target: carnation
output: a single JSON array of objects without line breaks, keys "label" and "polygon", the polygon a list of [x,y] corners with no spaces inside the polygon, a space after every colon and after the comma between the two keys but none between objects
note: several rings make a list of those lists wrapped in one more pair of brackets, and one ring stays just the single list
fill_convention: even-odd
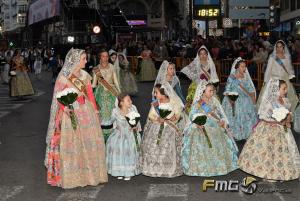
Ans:
[{"label": "carnation", "polygon": [[205,116],[207,115],[203,113],[196,113],[198,114],[194,114],[192,118],[192,122],[193,121],[198,117]]},{"label": "carnation", "polygon": [[280,108],[276,108],[273,110],[272,117],[273,118],[277,121],[280,122],[284,120],[287,116],[289,114],[289,110],[285,109],[287,108],[281,107]]}]

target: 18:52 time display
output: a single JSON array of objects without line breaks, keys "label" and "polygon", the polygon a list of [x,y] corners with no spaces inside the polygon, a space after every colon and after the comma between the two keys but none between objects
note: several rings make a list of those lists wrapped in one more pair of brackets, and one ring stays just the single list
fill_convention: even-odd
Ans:
[{"label": "18:52 time display", "polygon": [[220,14],[220,9],[216,8],[210,8],[208,9],[198,9],[197,12],[197,16],[200,17],[218,17]]}]

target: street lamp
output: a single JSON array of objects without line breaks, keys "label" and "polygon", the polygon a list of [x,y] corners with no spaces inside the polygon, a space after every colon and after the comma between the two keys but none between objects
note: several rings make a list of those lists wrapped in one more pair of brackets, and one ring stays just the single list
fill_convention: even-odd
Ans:
[{"label": "street lamp", "polygon": [[98,26],[94,26],[93,28],[93,32],[96,34],[99,34],[101,30],[102,29]]},{"label": "street lamp", "polygon": [[67,40],[69,43],[73,43],[75,39],[74,36],[69,36],[68,35]]}]

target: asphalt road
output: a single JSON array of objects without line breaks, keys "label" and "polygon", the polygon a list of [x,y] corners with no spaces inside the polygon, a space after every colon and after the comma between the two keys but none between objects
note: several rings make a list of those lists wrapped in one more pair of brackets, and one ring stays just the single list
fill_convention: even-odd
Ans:
[{"label": "asphalt road", "polygon": [[[96,200],[107,201],[190,201],[227,201],[231,200],[236,201],[245,201],[249,200],[262,201],[295,201],[300,199],[300,181],[296,180],[282,183],[264,183],[259,178],[257,183],[258,189],[255,194],[247,195],[241,191],[235,192],[217,192],[213,189],[209,189],[206,193],[201,191],[202,186],[204,179],[224,180],[236,180],[240,181],[248,175],[241,171],[237,170],[225,176],[214,177],[210,178],[181,176],[181,177],[169,179],[161,178],[152,178],[141,175],[135,177],[130,181],[124,181],[109,177],[109,183],[95,187],[78,188],[70,190],[65,190],[47,185],[46,180],[46,170],[43,164],[45,149],[45,140],[53,87],[50,80],[51,74],[45,71],[41,82],[32,77],[33,85],[38,92],[35,96],[21,101],[13,100],[8,97],[8,88],[4,85],[0,85],[0,140],[2,143],[0,146],[0,201],[92,201]],[[139,83],[139,95],[133,98],[134,103],[138,108],[143,118],[141,122],[144,122],[149,110],[153,83]],[[188,81],[183,80],[182,85],[185,93],[188,85]],[[299,146],[300,134],[295,134],[295,138]],[[241,149],[244,143],[239,143]]]}]

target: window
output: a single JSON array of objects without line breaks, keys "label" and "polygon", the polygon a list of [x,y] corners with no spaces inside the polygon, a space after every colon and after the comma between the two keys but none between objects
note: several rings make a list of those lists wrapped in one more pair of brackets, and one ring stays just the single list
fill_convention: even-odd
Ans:
[{"label": "window", "polygon": [[290,6],[290,0],[286,0],[284,1],[285,3],[285,10],[289,10]]},{"label": "window", "polygon": [[23,24],[25,23],[25,16],[18,16],[18,23]]},{"label": "window", "polygon": [[25,5],[20,5],[19,8],[19,13],[26,13],[27,11],[27,6]]},{"label": "window", "polygon": [[297,10],[296,9],[296,0],[291,0],[291,11]]},{"label": "window", "polygon": [[280,1],[280,7],[282,11],[285,10],[285,5],[284,1]]}]

